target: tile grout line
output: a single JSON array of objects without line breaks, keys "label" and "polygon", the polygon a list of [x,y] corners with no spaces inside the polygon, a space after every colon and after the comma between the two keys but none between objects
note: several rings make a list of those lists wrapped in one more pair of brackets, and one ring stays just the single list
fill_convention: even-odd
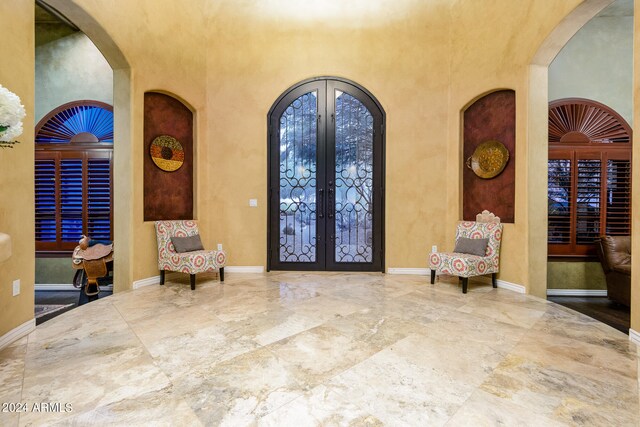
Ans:
[{"label": "tile grout line", "polygon": [[[31,338],[32,333],[35,332],[35,328],[33,332],[27,335],[27,341],[25,345],[24,360],[23,364],[22,375],[20,395],[20,402],[22,403],[24,392],[24,385],[26,374],[26,366],[29,347],[29,342]],[[18,425],[20,425],[20,419],[22,416],[22,412],[18,412]]]},{"label": "tile grout line", "polygon": [[146,353],[151,359],[153,363],[170,381],[173,386],[173,383],[168,376],[156,363],[155,358],[151,354],[149,350],[142,340],[135,331],[132,327],[130,323],[124,317],[121,312],[116,305],[111,302],[109,302],[116,311],[120,316],[123,321],[124,321],[128,328],[131,332],[136,338],[144,349]]}]

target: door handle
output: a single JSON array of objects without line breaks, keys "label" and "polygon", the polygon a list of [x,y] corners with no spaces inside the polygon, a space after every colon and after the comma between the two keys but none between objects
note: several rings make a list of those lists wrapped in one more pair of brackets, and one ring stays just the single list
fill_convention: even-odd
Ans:
[{"label": "door handle", "polygon": [[332,219],[334,218],[333,199],[334,192],[333,187],[333,182],[331,181],[329,182],[328,199],[328,212],[327,214],[328,218]]},{"label": "door handle", "polygon": [[324,200],[324,190],[319,188],[318,192],[319,194],[317,206],[317,214],[318,218],[324,218],[324,208],[323,210],[324,203],[323,198]]}]

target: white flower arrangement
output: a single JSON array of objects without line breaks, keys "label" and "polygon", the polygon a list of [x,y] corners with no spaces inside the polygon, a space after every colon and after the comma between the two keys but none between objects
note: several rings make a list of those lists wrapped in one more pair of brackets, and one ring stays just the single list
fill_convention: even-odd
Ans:
[{"label": "white flower arrangement", "polygon": [[14,140],[23,133],[23,125],[22,121],[26,115],[25,109],[17,95],[0,85],[0,148],[12,148],[14,144],[19,142]]}]

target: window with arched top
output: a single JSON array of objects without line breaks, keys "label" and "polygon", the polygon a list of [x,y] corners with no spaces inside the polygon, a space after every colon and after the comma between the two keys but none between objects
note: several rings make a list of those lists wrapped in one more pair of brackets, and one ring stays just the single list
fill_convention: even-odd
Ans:
[{"label": "window with arched top", "polygon": [[587,99],[572,98],[554,101],[549,104],[548,217],[548,252],[550,256],[596,256],[594,240],[601,235],[630,235],[631,201],[631,166],[632,132],[630,127],[622,117],[606,105]]},{"label": "window with arched top", "polygon": [[98,101],[83,100],[65,104],[53,110],[38,123],[35,130],[35,229],[36,252],[65,252],[73,250],[82,234],[98,240],[112,240],[112,169],[113,147],[113,107]]}]

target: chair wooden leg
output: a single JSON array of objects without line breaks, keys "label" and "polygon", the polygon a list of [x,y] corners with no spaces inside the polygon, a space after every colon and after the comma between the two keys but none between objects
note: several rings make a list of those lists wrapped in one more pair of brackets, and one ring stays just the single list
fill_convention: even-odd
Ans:
[{"label": "chair wooden leg", "polygon": [[431,273],[431,278],[430,283],[433,284],[434,284],[436,275],[436,273],[435,269],[431,269],[430,275]]},{"label": "chair wooden leg", "polygon": [[468,278],[464,277],[461,278],[462,284],[462,290],[463,294],[465,294],[467,293],[468,283]]},{"label": "chair wooden leg", "polygon": [[224,282],[224,267],[223,267],[219,269],[220,282]]},{"label": "chair wooden leg", "polygon": [[497,273],[492,273],[492,282],[493,288],[497,288]]},{"label": "chair wooden leg", "polygon": [[196,275],[194,274],[190,274],[190,280],[191,290],[195,290]]},{"label": "chair wooden leg", "polygon": [[165,283],[165,270],[160,270],[160,285],[164,285]]}]

